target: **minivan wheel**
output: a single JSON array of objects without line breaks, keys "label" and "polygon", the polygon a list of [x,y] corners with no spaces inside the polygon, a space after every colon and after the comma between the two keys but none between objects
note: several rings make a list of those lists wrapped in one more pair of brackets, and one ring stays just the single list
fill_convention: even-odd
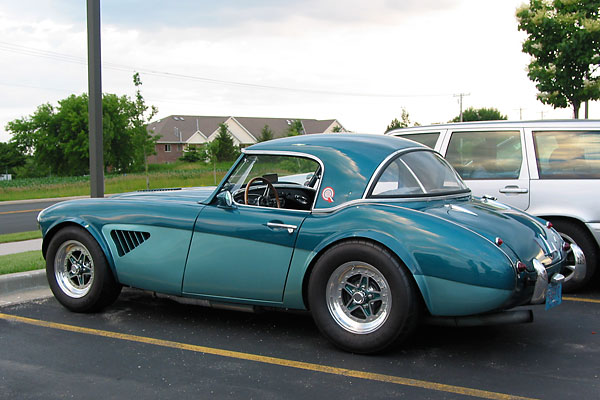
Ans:
[{"label": "minivan wheel", "polygon": [[[563,286],[563,291],[568,292],[573,292],[585,286],[592,278],[595,272],[598,261],[598,253],[596,244],[590,234],[584,229],[577,224],[570,221],[552,221],[553,225],[556,230],[561,236],[565,242],[579,246],[585,255],[586,263],[586,274],[580,279],[575,281],[573,271],[567,268],[563,269],[562,274],[566,277]],[[574,256],[571,249],[567,254],[567,265],[574,265]]]}]

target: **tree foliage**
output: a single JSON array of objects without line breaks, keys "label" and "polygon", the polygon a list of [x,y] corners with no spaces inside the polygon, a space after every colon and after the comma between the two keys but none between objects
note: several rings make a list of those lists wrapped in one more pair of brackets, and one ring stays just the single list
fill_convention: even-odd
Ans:
[{"label": "tree foliage", "polygon": [[[32,155],[34,163],[42,171],[58,175],[86,175],[89,171],[88,94],[77,95],[72,95],[59,101],[57,107],[48,103],[40,105],[32,115],[11,121],[5,128],[12,134],[11,143],[15,144],[22,153]],[[139,91],[140,80],[137,73],[134,77],[134,83],[138,89],[135,101],[126,96],[118,96],[114,94],[104,94],[102,99],[103,115],[103,151],[105,168],[111,166],[115,171],[126,172],[142,169],[145,154],[152,152],[156,138],[151,138],[146,129],[147,122],[157,111],[153,106],[149,117],[144,116],[148,109]]]},{"label": "tree foliage", "polygon": [[9,173],[14,174],[16,168],[25,165],[26,159],[25,155],[18,150],[17,146],[13,143],[8,143],[0,142],[0,174]]},{"label": "tree foliage", "polygon": [[212,146],[215,146],[209,149],[214,155],[215,161],[232,161],[236,159],[239,155],[239,151],[234,144],[233,139],[228,131],[228,127],[226,123],[220,123],[219,126],[219,131],[216,138],[214,140]]},{"label": "tree foliage", "polygon": [[206,155],[202,152],[198,151],[196,147],[192,146],[185,151],[184,152],[183,156],[178,159],[187,162],[197,162],[205,159]]},{"label": "tree foliage", "polygon": [[261,131],[261,134],[258,140],[260,142],[268,141],[273,139],[273,133],[268,124],[265,124]]},{"label": "tree foliage", "polygon": [[288,136],[294,136],[301,135],[305,133],[304,130],[301,120],[290,120],[291,123],[288,128],[287,135]]},{"label": "tree foliage", "polygon": [[[470,107],[463,111],[463,115],[462,122],[475,121],[481,121],[502,120],[506,120],[507,116],[501,114],[499,110],[495,108],[481,108],[477,109]],[[450,121],[452,122],[460,122],[460,114]]]},{"label": "tree foliage", "polygon": [[[385,132],[387,132],[394,129],[405,128],[410,126],[411,124],[409,114],[405,108],[403,106],[401,114],[401,120],[394,118],[391,122],[387,127]],[[413,126],[419,126],[420,124],[415,122]]]},{"label": "tree foliage", "polygon": [[542,103],[551,105],[555,108],[573,107],[574,118],[578,118],[581,102],[600,99],[600,77],[597,72],[600,65],[600,0],[532,0],[518,9],[516,15],[519,23],[518,28],[528,35],[522,46],[522,51],[532,56],[528,69],[528,77],[535,82],[539,92],[537,97]]}]

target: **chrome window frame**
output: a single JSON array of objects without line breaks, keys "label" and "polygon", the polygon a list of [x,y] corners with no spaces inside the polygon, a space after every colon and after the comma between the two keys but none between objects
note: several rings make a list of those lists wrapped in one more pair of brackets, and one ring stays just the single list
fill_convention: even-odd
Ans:
[{"label": "chrome window frame", "polygon": [[[314,210],[322,182],[325,171],[324,165],[321,159],[311,154],[301,152],[289,151],[265,150],[252,150],[242,149],[242,154],[235,163],[236,168],[245,155],[255,155],[278,156],[286,156],[306,158],[316,161],[319,165],[321,170],[321,177],[315,190],[315,195],[310,210],[282,209],[281,210],[303,213],[310,213]],[[241,203],[233,202],[240,208],[252,207],[252,209],[258,208],[272,210],[279,210],[277,208],[253,205],[239,204]],[[218,187],[215,193],[219,193],[223,185],[229,178],[235,169],[233,166],[230,171],[226,176]]]}]

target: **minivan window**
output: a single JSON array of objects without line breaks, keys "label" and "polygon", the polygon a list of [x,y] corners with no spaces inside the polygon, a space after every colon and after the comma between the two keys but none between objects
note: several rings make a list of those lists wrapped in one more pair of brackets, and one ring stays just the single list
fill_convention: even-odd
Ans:
[{"label": "minivan window", "polygon": [[533,132],[538,170],[540,179],[600,179],[600,131],[541,131]]},{"label": "minivan window", "polygon": [[433,149],[434,148],[440,134],[438,131],[434,133],[426,133],[412,134],[398,135],[401,137],[412,140],[429,147]]},{"label": "minivan window", "polygon": [[470,132],[453,132],[448,147],[446,158],[457,171],[463,179],[515,179],[519,177],[522,161],[522,145],[519,131],[484,131]]}]

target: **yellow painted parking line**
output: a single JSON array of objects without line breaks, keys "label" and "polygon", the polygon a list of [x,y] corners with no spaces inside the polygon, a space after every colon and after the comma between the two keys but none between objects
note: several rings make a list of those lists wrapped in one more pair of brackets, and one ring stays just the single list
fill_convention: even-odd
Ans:
[{"label": "yellow painted parking line", "polygon": [[38,212],[44,209],[33,209],[31,210],[22,210],[8,211],[0,212],[0,215],[9,214],[25,213],[32,212]]},{"label": "yellow painted parking line", "polygon": [[571,297],[563,296],[562,299],[565,300],[570,301],[581,302],[596,303],[600,304],[600,299],[581,298],[575,297]]},{"label": "yellow painted parking line", "polygon": [[494,392],[413,379],[336,367],[272,357],[208,347],[134,335],[63,324],[1,313],[0,319],[60,330],[147,344],[225,357],[299,369],[315,372],[382,382],[431,390],[489,399],[507,400],[511,399],[530,400],[529,398]]}]

